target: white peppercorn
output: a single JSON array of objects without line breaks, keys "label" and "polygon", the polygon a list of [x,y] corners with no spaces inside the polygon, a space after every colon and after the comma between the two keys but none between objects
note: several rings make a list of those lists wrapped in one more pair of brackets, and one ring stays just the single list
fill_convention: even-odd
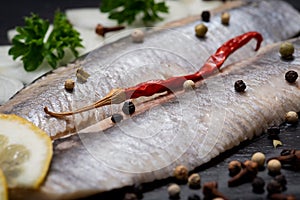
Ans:
[{"label": "white peppercorn", "polygon": [[285,117],[285,121],[288,123],[293,124],[298,122],[298,115],[297,113],[293,111],[290,111],[286,113]]},{"label": "white peppercorn", "polygon": [[143,31],[139,29],[135,29],[131,34],[132,41],[135,43],[142,43],[144,40],[144,33]]},{"label": "white peppercorn", "polygon": [[174,183],[170,185],[169,185],[167,189],[168,193],[171,198],[175,198],[179,197],[180,193],[181,190],[179,185]]}]

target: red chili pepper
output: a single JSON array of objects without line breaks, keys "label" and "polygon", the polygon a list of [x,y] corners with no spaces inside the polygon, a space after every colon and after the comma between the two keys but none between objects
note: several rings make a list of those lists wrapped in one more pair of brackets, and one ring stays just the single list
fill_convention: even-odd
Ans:
[{"label": "red chili pepper", "polygon": [[110,92],[107,96],[91,105],[87,106],[75,111],[71,112],[67,112],[57,113],[49,111],[47,107],[44,108],[45,112],[51,116],[58,117],[75,114],[99,107],[112,104],[118,104],[123,102],[128,99],[134,99],[143,96],[151,96],[157,93],[161,93],[167,91],[172,92],[184,89],[183,88],[183,83],[187,80],[191,80],[195,82],[202,80],[218,71],[227,58],[234,52],[246,44],[252,39],[256,39],[257,43],[255,50],[256,52],[260,47],[261,43],[263,39],[261,34],[257,32],[248,32],[238,36],[230,40],[225,43],[211,56],[207,60],[200,70],[193,74],[188,75],[184,76],[173,77],[165,80],[152,80],[144,82],[132,87],[124,89],[115,89]]}]

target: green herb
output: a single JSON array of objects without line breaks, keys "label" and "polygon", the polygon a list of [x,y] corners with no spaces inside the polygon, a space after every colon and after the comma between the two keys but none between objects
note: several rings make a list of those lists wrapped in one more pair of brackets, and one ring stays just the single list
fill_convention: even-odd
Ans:
[{"label": "green herb", "polygon": [[46,38],[46,34],[49,28],[49,21],[42,19],[37,15],[32,13],[30,17],[25,17],[25,27],[17,27],[16,30],[18,33],[12,40],[12,46],[9,50],[9,55],[12,55],[14,60],[20,57],[23,62],[26,71],[32,71],[38,68],[42,63],[45,59],[52,68],[56,68],[60,60],[64,57],[65,53],[65,49],[68,48],[71,50],[75,57],[78,57],[78,51],[75,49],[78,47],[83,47],[81,43],[80,35],[72,26],[68,21],[64,13],[58,12],[55,13],[53,25],[53,29],[50,34],[48,38]]},{"label": "green herb", "polygon": [[109,18],[112,19],[117,20],[119,24],[126,22],[130,24],[134,22],[138,15],[142,15],[142,19],[145,24],[149,22],[154,22],[162,19],[158,14],[159,12],[164,13],[168,13],[168,8],[165,3],[166,2],[160,2],[156,3],[155,0],[102,0],[101,2],[100,11],[105,13],[109,13]]}]

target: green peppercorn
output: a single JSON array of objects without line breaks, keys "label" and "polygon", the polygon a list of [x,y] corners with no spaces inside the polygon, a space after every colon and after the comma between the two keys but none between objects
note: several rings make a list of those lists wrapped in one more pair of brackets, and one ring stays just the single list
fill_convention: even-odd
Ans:
[{"label": "green peppercorn", "polygon": [[246,88],[246,85],[243,80],[237,80],[234,85],[235,90],[238,92],[244,92]]},{"label": "green peppercorn", "polygon": [[123,116],[120,114],[113,114],[111,118],[111,120],[113,123],[117,123],[121,121],[122,119],[123,121]]},{"label": "green peppercorn", "polygon": [[289,42],[285,42],[281,44],[279,52],[280,52],[282,58],[285,59],[289,60],[293,58],[293,54],[295,49],[294,48],[293,44]]},{"label": "green peppercorn", "polygon": [[285,78],[287,82],[292,83],[294,83],[297,79],[298,77],[298,73],[295,71],[291,70],[289,71],[285,74]]},{"label": "green peppercorn", "polygon": [[229,25],[230,18],[230,14],[228,12],[224,12],[223,14],[222,12],[221,19],[221,23],[224,25]]},{"label": "green peppercorn", "polygon": [[207,33],[208,29],[204,24],[200,24],[196,26],[195,27],[196,36],[198,37],[202,37],[201,38],[205,37],[206,33]]},{"label": "green peppercorn", "polygon": [[254,193],[258,193],[260,194],[264,192],[265,180],[264,182],[263,178],[259,177],[257,177],[252,181],[252,185],[253,191]]},{"label": "green peppercorn", "polygon": [[122,110],[126,115],[130,115],[134,113],[135,111],[135,105],[130,101],[126,102],[123,104]]},{"label": "green peppercorn", "polygon": [[211,21],[210,20],[210,12],[208,11],[203,11],[201,15],[202,21],[207,22]]}]

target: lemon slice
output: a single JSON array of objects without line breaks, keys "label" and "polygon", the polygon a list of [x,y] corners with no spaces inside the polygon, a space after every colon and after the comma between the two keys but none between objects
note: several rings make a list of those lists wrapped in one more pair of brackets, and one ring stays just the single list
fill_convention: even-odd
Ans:
[{"label": "lemon slice", "polygon": [[51,140],[46,133],[27,120],[15,115],[10,115],[0,114],[0,166],[5,176],[9,188],[31,188],[35,189],[38,188],[44,179],[47,173],[53,153]]},{"label": "lemon slice", "polygon": [[5,177],[1,169],[0,170],[0,199],[3,200],[7,200],[8,198],[7,185]]}]

